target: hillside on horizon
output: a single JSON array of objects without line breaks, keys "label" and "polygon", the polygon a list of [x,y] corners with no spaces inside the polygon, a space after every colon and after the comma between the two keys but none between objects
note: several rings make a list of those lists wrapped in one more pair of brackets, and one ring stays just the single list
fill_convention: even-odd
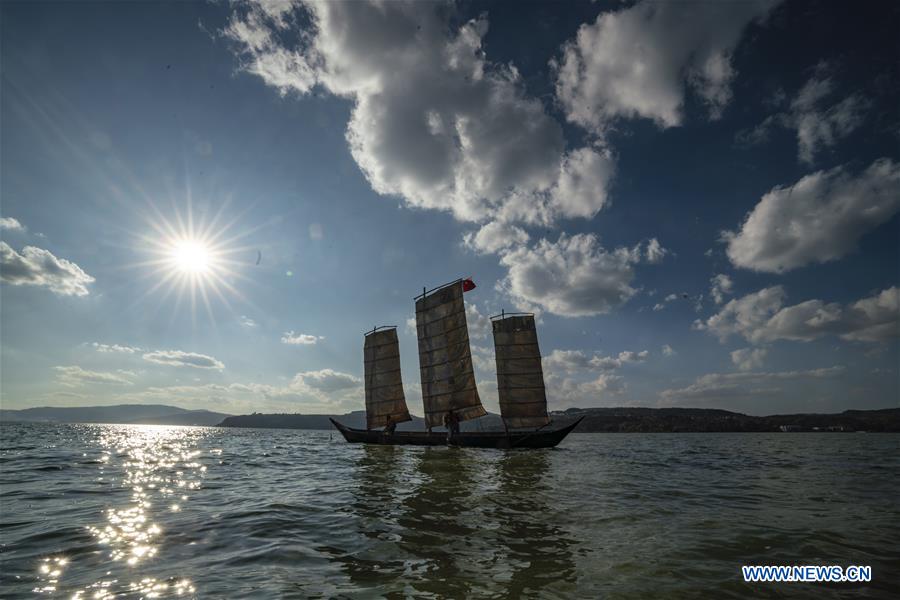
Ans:
[{"label": "hillside on horizon", "polygon": [[205,410],[191,410],[169,405],[120,404],[122,405],[74,407],[38,407],[18,410],[8,409],[0,409],[0,422],[48,422],[173,425],[213,426],[232,415]]},{"label": "hillside on horizon", "polygon": [[[849,431],[900,432],[900,409],[852,410],[831,414],[796,414],[752,416],[721,409],[685,408],[613,407],[609,408],[571,408],[564,411],[551,411],[553,420],[567,423],[582,416],[582,422],[575,431],[583,433],[604,433],[697,432],[770,432],[786,430],[791,431]],[[344,425],[359,429],[365,429],[365,411],[354,411],[345,415],[301,414],[261,414],[231,416],[222,421],[218,426],[229,427],[331,430],[330,418],[335,418]],[[504,429],[499,414],[489,413],[485,417],[461,423],[462,431],[496,431]],[[398,425],[398,431],[424,430],[423,418],[413,415],[413,420]]]}]

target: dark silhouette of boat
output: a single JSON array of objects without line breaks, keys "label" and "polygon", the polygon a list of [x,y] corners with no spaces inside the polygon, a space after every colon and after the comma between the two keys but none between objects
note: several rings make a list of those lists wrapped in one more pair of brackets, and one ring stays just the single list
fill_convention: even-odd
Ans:
[{"label": "dark silhouette of boat", "polygon": [[[354,429],[330,419],[347,442],[392,445],[449,445],[486,448],[544,448],[556,446],[577,426],[580,420],[556,429],[544,429],[553,424],[548,413],[541,359],[534,318],[532,313],[502,313],[491,318],[496,358],[499,400],[504,431],[459,431],[459,422],[487,415],[479,397],[472,363],[463,293],[475,287],[471,279],[458,280],[431,290],[425,290],[416,299],[416,319],[422,392],[427,431],[395,431],[396,424],[412,420],[407,407],[402,383],[399,344],[395,326],[377,327],[366,333],[364,346],[366,429]],[[432,432],[432,427],[447,426],[448,432]]]},{"label": "dark silhouette of boat", "polygon": [[533,431],[461,432],[449,438],[445,432],[409,431],[398,431],[387,436],[382,430],[364,430],[347,427],[332,418],[331,421],[348,443],[400,445],[439,446],[449,445],[467,447],[506,449],[521,448],[549,448],[558,445],[581,421],[583,417],[560,429],[544,431]]}]

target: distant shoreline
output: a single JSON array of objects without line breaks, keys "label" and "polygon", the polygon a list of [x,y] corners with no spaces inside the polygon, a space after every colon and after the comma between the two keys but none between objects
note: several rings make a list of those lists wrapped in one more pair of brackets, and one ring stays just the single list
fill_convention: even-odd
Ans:
[{"label": "distant shoreline", "polygon": [[[581,416],[585,418],[574,432],[587,433],[667,433],[746,432],[900,432],[900,408],[868,410],[852,410],[831,414],[806,414],[755,416],[715,409],[675,408],[590,408],[551,413],[553,420],[567,421]],[[365,428],[365,414],[361,410],[343,415],[257,414],[226,417],[218,427],[326,430],[333,429],[328,418],[333,418],[351,427]],[[490,414],[481,419],[464,423],[463,430],[471,431],[486,430],[503,430],[499,415]],[[414,417],[412,421],[398,425],[398,430],[425,430],[424,423],[420,417]]]},{"label": "distant shoreline", "polygon": [[[550,413],[554,421],[566,422],[579,417],[585,417],[575,432],[584,433],[683,433],[746,432],[900,432],[900,408],[865,410],[849,410],[841,413],[753,416],[719,409],[618,407],[608,408],[571,409]],[[231,415],[200,410],[188,410],[166,405],[116,405],[105,407],[46,407],[18,410],[0,409],[0,423],[78,423],[212,426],[226,428],[251,428],[333,430],[329,419],[333,418],[350,427],[365,428],[365,411],[356,411],[340,415],[318,414],[271,414]],[[464,431],[495,431],[504,429],[499,415],[489,413],[486,417],[461,424]],[[421,417],[413,416],[413,420],[399,425],[398,430],[425,430],[424,422]]]}]

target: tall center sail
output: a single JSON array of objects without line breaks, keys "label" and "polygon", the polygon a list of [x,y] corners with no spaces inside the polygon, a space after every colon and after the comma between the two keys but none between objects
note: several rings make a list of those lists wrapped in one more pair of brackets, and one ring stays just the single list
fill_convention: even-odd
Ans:
[{"label": "tall center sail", "polygon": [[492,321],[492,325],[495,349],[499,399],[501,414],[508,427],[516,428],[539,427],[547,425],[550,421],[547,411],[547,403],[542,368],[541,357],[533,314],[519,314],[497,316]]},{"label": "tall center sail", "polygon": [[367,428],[371,429],[387,425],[389,417],[393,424],[412,420],[406,404],[402,383],[399,346],[396,327],[375,329],[365,335],[364,352],[365,396]]},{"label": "tall center sail", "polygon": [[459,280],[425,294],[416,300],[416,317],[422,390],[426,426],[431,427],[443,425],[444,414],[452,411],[459,421],[481,417],[487,414],[481,403],[475,382],[463,297],[463,281]]}]

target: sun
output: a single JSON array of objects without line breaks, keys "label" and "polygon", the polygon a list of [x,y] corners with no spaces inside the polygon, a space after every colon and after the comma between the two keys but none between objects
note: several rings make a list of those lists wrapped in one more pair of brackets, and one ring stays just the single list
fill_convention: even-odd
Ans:
[{"label": "sun", "polygon": [[215,266],[215,256],[210,247],[204,241],[192,239],[175,240],[171,248],[170,255],[173,267],[179,271],[188,274],[202,274],[209,273]]},{"label": "sun", "polygon": [[186,201],[186,215],[175,205],[170,216],[164,215],[152,201],[148,201],[149,211],[141,215],[148,229],[136,233],[136,244],[146,258],[122,268],[140,267],[144,271],[143,277],[152,281],[140,299],[160,294],[153,303],[161,307],[167,299],[172,299],[173,315],[189,309],[192,321],[196,324],[196,313],[204,308],[211,321],[215,322],[214,304],[219,303],[233,313],[232,300],[251,304],[248,297],[238,289],[252,283],[251,270],[259,266],[261,253],[257,245],[249,245],[245,240],[259,228],[234,230],[241,214],[224,223],[223,213],[227,204],[223,204],[215,215],[195,214],[190,201]]}]

